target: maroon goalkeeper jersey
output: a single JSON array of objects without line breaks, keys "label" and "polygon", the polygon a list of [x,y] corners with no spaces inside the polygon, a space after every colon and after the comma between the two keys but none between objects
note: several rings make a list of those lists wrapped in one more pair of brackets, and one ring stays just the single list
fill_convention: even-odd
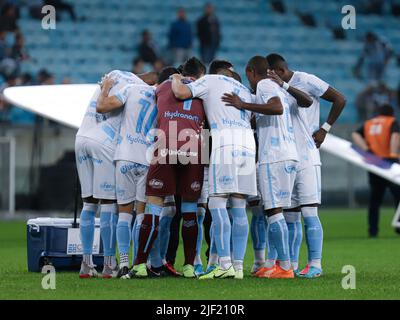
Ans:
[{"label": "maroon goalkeeper jersey", "polygon": [[172,91],[172,82],[167,80],[157,87],[156,92],[157,107],[158,111],[157,118],[157,128],[161,130],[165,133],[166,143],[167,148],[180,150],[178,149],[188,141],[196,139],[197,143],[200,144],[200,135],[205,123],[205,114],[202,102],[200,99],[194,99],[180,100],[175,97]]}]

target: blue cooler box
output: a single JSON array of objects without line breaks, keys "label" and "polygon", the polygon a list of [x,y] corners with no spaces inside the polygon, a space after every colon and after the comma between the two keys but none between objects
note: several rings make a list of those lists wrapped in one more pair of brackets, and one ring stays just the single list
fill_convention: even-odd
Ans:
[{"label": "blue cooler box", "polygon": [[[40,272],[45,264],[54,266],[56,270],[79,270],[82,259],[82,248],[79,235],[79,228],[73,228],[74,219],[48,218],[38,218],[28,220],[27,225],[27,243],[28,271],[33,272]],[[93,249],[93,260],[95,265],[103,267],[103,250],[100,239],[100,219],[95,219],[95,237]],[[79,226],[79,218],[77,222]]]}]

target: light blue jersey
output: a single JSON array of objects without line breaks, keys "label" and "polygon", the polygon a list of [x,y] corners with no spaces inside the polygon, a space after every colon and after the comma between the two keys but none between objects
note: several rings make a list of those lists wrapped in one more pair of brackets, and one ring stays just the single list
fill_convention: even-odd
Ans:
[{"label": "light blue jersey", "polygon": [[295,71],[288,84],[308,94],[312,98],[313,104],[308,108],[297,108],[297,106],[292,110],[295,134],[299,138],[297,142],[300,159],[300,169],[312,165],[321,165],[319,151],[315,146],[315,144],[312,138],[312,134],[319,129],[320,123],[320,97],[329,89],[329,84],[315,76],[307,73]]},{"label": "light blue jersey", "polygon": [[287,92],[285,91],[272,81],[268,79],[264,79],[259,82],[257,86],[256,97],[256,102],[259,104],[266,104],[271,98],[275,97],[279,98],[283,107],[283,115],[257,115],[257,134],[259,142],[259,155],[258,160],[260,164],[268,163],[272,163],[290,160],[298,161],[298,157],[297,153],[292,120],[290,112],[290,98]]},{"label": "light blue jersey", "polygon": [[[119,109],[108,113],[101,114],[96,112],[97,100],[101,91],[99,87],[94,94],[89,103],[82,123],[76,136],[86,137],[96,141],[109,148],[115,150],[118,140],[118,135],[121,123],[123,110]],[[114,80],[114,84],[109,93],[109,96],[114,95],[124,87],[129,84],[145,84],[142,80],[132,73],[118,70],[114,70],[107,74]]]},{"label": "light blue jersey", "polygon": [[120,128],[120,133],[114,158],[114,160],[124,160],[145,165],[149,165],[151,158],[151,152],[147,155],[148,150],[151,145],[151,130],[155,127],[157,115],[157,108],[155,98],[155,87],[144,85],[128,85],[114,95],[125,105],[122,114],[122,120]]}]

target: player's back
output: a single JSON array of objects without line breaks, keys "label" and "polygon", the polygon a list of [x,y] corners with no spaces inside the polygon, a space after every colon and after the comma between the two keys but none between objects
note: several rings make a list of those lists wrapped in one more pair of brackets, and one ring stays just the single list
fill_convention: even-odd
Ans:
[{"label": "player's back", "polygon": [[[87,137],[101,143],[110,148],[115,149],[121,122],[122,112],[122,108],[108,113],[101,114],[96,111],[97,100],[101,92],[100,86],[98,87],[95,92],[90,101],[85,114],[81,125],[78,131],[77,136]],[[119,90],[129,84],[145,84],[141,79],[132,73],[118,70],[114,70],[107,74],[107,75],[113,79],[114,83],[109,93],[109,96],[115,95]]]},{"label": "player's back", "polygon": [[155,98],[155,87],[145,85],[129,85],[122,89],[117,95],[121,95],[122,101],[125,101],[125,106],[122,111],[122,118],[117,146],[114,158],[114,160],[124,160],[139,163],[145,165],[149,165],[150,159],[146,159],[146,153],[151,144],[151,139],[149,136],[156,123],[157,109]]},{"label": "player's back", "polygon": [[270,163],[288,160],[298,160],[293,129],[290,106],[290,98],[287,92],[283,90],[275,83],[269,79],[264,79],[259,82],[257,86],[256,101],[259,104],[267,103],[270,98],[275,97],[279,97],[283,108],[283,115],[257,115],[257,134],[259,142],[259,163]]},{"label": "player's back", "polygon": [[[183,101],[176,98],[171,88],[172,82],[167,80],[157,87],[156,93],[158,113],[157,118],[157,128],[163,131],[167,140],[167,146],[169,141],[177,141],[177,148],[181,147],[192,133],[194,132],[198,138],[204,126],[205,120],[205,114],[202,101],[199,99],[188,99]],[[178,141],[179,135],[186,137],[185,141]],[[171,126],[176,129],[171,130]]]},{"label": "player's back", "polygon": [[[251,128],[251,112],[224,105],[226,104],[220,98],[226,93],[236,93],[244,102],[252,102],[252,97],[249,89],[234,79],[223,75],[207,75],[188,85],[192,92],[193,96],[198,97],[203,100],[204,107],[213,138],[213,147],[219,145],[228,143],[239,144],[248,144],[252,149],[254,140]],[[221,139],[216,140],[214,135],[226,132]],[[248,140],[249,136],[253,137]]]}]

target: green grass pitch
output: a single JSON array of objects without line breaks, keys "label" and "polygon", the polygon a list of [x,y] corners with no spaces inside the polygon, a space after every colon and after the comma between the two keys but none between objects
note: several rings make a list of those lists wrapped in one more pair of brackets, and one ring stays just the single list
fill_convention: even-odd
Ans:
[{"label": "green grass pitch", "polygon": [[[383,210],[380,236],[376,239],[367,239],[366,234],[366,210],[321,210],[321,219],[323,223],[325,235],[323,264],[325,273],[322,278],[312,280],[300,279],[256,279],[249,276],[253,256],[250,241],[245,263],[245,280],[219,280],[201,281],[193,279],[176,279],[172,278],[137,280],[113,280],[93,279],[81,280],[76,273],[57,273],[55,290],[45,290],[41,288],[42,273],[27,273],[26,252],[26,227],[24,222],[0,222],[0,299],[203,299],[374,299],[400,299],[400,279],[399,275],[400,253],[400,238],[390,226],[393,210]],[[356,290],[344,290],[341,285],[342,279],[345,275],[341,273],[343,265],[353,265],[356,270]],[[303,243],[300,260],[301,266],[304,265],[306,254],[305,244]],[[177,267],[182,263],[182,247],[180,247]]]}]

